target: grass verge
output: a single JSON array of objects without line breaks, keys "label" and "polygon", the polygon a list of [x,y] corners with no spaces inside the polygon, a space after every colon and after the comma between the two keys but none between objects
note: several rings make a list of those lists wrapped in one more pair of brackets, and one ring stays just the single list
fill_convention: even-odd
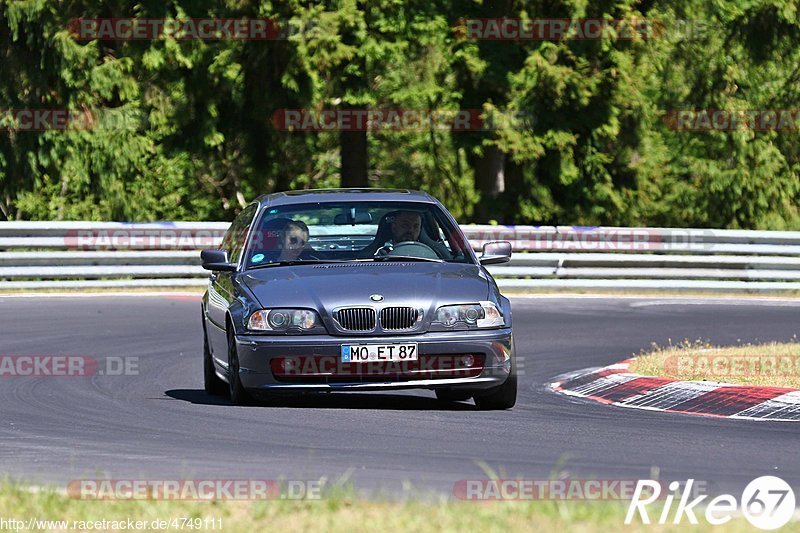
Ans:
[{"label": "grass verge", "polygon": [[[344,493],[328,494],[320,501],[289,501],[285,500],[220,502],[164,501],[98,501],[76,500],[51,489],[31,490],[17,484],[0,482],[0,523],[6,530],[29,531],[105,531],[124,530],[123,522],[130,520],[148,524],[139,530],[184,531],[335,531],[352,532],[395,531],[435,532],[446,531],[546,531],[604,532],[609,531],[683,531],[687,524],[662,526],[642,524],[638,515],[630,526],[623,526],[628,503],[617,501],[591,502],[565,501],[537,501],[475,502],[440,499],[389,501],[359,499]],[[752,526],[739,516],[719,528],[704,523],[702,516],[698,514],[701,525],[691,528],[696,531],[734,532],[751,530]],[[167,521],[168,527],[153,528],[154,520]],[[652,509],[651,520],[658,521],[660,507]],[[12,527],[11,519],[25,522],[22,528]],[[36,520],[31,529],[27,529],[29,520]],[[67,521],[62,524],[46,521]]]},{"label": "grass verge", "polygon": [[745,385],[781,387],[800,389],[800,343],[795,338],[793,342],[781,343],[748,344],[740,346],[722,347],[699,341],[685,341],[677,345],[662,347],[655,346],[651,351],[642,354],[630,364],[630,372],[652,376],[660,376],[687,381],[711,381]]}]

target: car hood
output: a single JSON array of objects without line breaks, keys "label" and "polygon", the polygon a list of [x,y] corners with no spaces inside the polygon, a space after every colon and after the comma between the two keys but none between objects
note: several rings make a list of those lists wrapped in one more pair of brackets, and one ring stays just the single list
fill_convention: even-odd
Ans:
[{"label": "car hood", "polygon": [[[245,273],[241,279],[250,289],[263,307],[285,307],[314,308],[329,316],[333,309],[342,306],[411,306],[428,310],[443,304],[476,302],[489,299],[489,280],[481,268],[472,264],[416,262],[353,262],[311,265],[277,266],[252,270]],[[372,295],[381,295],[383,299],[377,302],[371,300]]]}]

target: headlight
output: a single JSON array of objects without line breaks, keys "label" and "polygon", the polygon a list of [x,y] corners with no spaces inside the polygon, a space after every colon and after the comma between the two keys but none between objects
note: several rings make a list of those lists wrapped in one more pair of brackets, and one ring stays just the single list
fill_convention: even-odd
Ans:
[{"label": "headlight", "polygon": [[502,314],[493,302],[483,301],[476,304],[468,304],[444,306],[437,309],[436,314],[434,318],[433,325],[440,325],[447,329],[466,329],[472,327],[483,328],[487,328],[504,326],[504,320]]},{"label": "headlight", "polygon": [[248,321],[248,329],[259,331],[271,331],[282,332],[292,329],[304,331],[313,329],[321,324],[321,322],[316,312],[312,310],[296,309],[264,309],[253,312]]}]

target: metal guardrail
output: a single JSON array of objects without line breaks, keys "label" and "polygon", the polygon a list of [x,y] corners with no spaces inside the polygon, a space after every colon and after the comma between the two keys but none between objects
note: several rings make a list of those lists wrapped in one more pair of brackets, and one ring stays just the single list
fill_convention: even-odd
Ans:
[{"label": "metal guardrail", "polygon": [[[655,228],[497,226],[465,225],[463,229],[475,249],[479,250],[483,243],[496,240],[510,240],[515,252],[510,263],[489,268],[502,288],[527,289],[590,289],[616,290],[661,289],[706,291],[800,291],[800,232]],[[174,222],[143,224],[79,222],[0,222],[0,289],[5,289],[202,286],[207,283],[207,273],[199,265],[199,249],[217,246],[229,224],[216,222]]]}]

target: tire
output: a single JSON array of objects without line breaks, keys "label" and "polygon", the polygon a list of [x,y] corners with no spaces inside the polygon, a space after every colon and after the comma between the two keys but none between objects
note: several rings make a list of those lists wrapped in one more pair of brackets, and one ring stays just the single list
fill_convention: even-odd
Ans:
[{"label": "tire", "polygon": [[438,400],[444,402],[452,402],[467,401],[472,397],[472,393],[465,392],[451,389],[436,389],[435,393]]},{"label": "tire", "polygon": [[207,336],[204,331],[204,388],[206,393],[213,396],[222,396],[226,394],[228,390],[227,385],[216,374],[208,343]]},{"label": "tire", "polygon": [[252,405],[252,399],[243,386],[240,379],[239,372],[239,361],[234,338],[232,331],[228,331],[228,382],[231,404],[238,406]]},{"label": "tire", "polygon": [[513,372],[503,384],[497,387],[490,389],[485,393],[475,396],[475,404],[479,410],[503,410],[512,408],[516,404],[517,390],[517,376]]}]

